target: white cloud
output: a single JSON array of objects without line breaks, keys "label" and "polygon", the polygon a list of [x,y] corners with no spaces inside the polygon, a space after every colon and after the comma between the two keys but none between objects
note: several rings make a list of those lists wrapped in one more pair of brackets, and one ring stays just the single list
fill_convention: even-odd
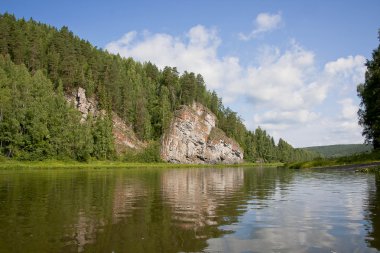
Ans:
[{"label": "white cloud", "polygon": [[[361,128],[358,124],[357,112],[358,110],[358,102],[354,101],[356,94],[356,85],[364,80],[365,67],[363,67],[366,59],[362,56],[350,56],[326,63],[322,71],[316,70],[314,62],[304,61],[311,64],[294,64],[300,55],[308,55],[301,50],[300,52],[286,52],[279,56],[288,59],[286,63],[299,71],[288,71],[287,73],[293,73],[293,78],[282,84],[285,78],[282,78],[270,87],[272,96],[267,101],[263,101],[259,104],[265,104],[263,112],[257,115],[252,118],[252,125],[259,125],[266,129],[271,133],[280,133],[279,136],[283,137],[296,146],[306,146],[345,143],[360,143],[364,140],[361,134]],[[257,83],[263,83],[265,79],[274,82],[278,79],[269,77],[276,74],[277,70],[276,66],[282,61],[278,60],[259,68],[262,71],[270,71],[264,78],[260,78],[260,75],[255,75],[261,79]],[[320,105],[328,108],[323,116],[318,112]],[[295,80],[299,80],[300,85],[294,85]],[[282,94],[282,99],[275,99]],[[325,101],[327,97],[330,97],[329,101]],[[266,87],[260,89],[268,89],[267,85]],[[287,54],[292,56],[285,57]],[[260,99],[252,97],[252,99]],[[275,105],[273,101],[277,101]],[[306,75],[307,70],[310,70]]]},{"label": "white cloud", "polygon": [[184,37],[176,37],[166,34],[154,34],[144,33],[138,38],[135,31],[127,33],[119,40],[110,43],[106,45],[106,49],[112,53],[118,53],[122,56],[127,57],[131,57],[141,61],[151,61],[161,68],[168,66],[175,66],[181,72],[186,70],[202,74],[208,82],[209,88],[216,89],[238,78],[240,74],[241,68],[238,57],[227,57],[219,58],[217,54],[217,50],[221,42],[220,38],[217,35],[216,29],[208,29],[200,25],[198,25],[191,28]]},{"label": "white cloud", "polygon": [[346,98],[338,102],[342,105],[341,114],[342,112],[342,117],[343,119],[353,121],[357,119],[357,114],[359,107],[352,102],[354,101],[350,98]]},{"label": "white cloud", "polygon": [[[366,59],[362,56],[350,56],[326,63],[322,68],[318,68],[315,59],[315,54],[309,50],[305,50],[293,40],[285,50],[268,46],[261,48],[257,57],[258,61],[254,66],[243,66],[237,56],[220,56],[217,51],[222,42],[215,28],[209,29],[201,25],[193,26],[184,36],[175,36],[160,33],[154,34],[145,31],[141,33],[134,31],[128,33],[118,40],[110,43],[106,46],[107,50],[125,57],[132,57],[140,61],[151,61],[161,68],[165,66],[175,66],[181,72],[186,70],[202,74],[209,89],[215,89],[223,99],[224,103],[234,108],[240,107],[239,112],[252,130],[259,125],[267,130],[271,134],[282,137],[295,146],[303,146],[327,143],[353,143],[362,140],[360,128],[357,124],[356,112],[358,104],[352,98],[356,96],[356,85],[363,81],[365,69],[364,64]],[[330,116],[320,112],[320,106],[335,108],[336,114],[331,109]],[[263,27],[276,27],[269,22],[260,21]]]},{"label": "white cloud", "polygon": [[339,74],[347,77],[352,76],[353,78],[357,78],[359,76],[355,75],[352,75],[354,71],[356,71],[359,67],[362,71],[365,70],[364,64],[365,60],[364,56],[357,55],[359,56],[349,56],[345,58],[340,58],[333,62],[330,62],[325,65],[325,71],[330,74],[335,75]]},{"label": "white cloud", "polygon": [[[288,110],[308,107],[313,104],[324,98],[324,94],[325,90],[314,84],[307,82],[313,73],[314,63],[314,53],[305,50],[293,44],[288,50],[281,54],[279,49],[273,50],[274,55],[270,55],[267,51],[264,62],[260,62],[258,67],[247,67],[247,79],[240,83],[240,87],[238,91],[244,91],[251,101],[263,103],[268,103],[280,108]],[[324,93],[317,96],[309,96],[316,93]]]},{"label": "white cloud", "polygon": [[257,122],[265,122],[265,124],[274,124],[272,125],[284,124],[301,123],[305,123],[309,122],[318,118],[317,114],[304,109],[300,109],[302,110],[286,111],[268,111],[262,114],[255,114],[254,119]]},{"label": "white cloud", "polygon": [[254,30],[247,34],[240,33],[239,36],[240,39],[245,41],[256,38],[258,35],[267,32],[269,32],[276,29],[281,25],[282,21],[282,17],[280,13],[276,14],[264,13],[259,13],[255,20],[255,26]]},{"label": "white cloud", "polygon": [[326,64],[324,68],[324,72],[329,81],[334,83],[336,87],[339,86],[338,92],[343,96],[350,94],[356,93],[356,86],[360,83],[364,81],[363,77],[366,70],[365,64],[366,60],[364,56],[358,55],[356,56],[349,56],[345,58],[340,58],[335,61],[330,62]]}]

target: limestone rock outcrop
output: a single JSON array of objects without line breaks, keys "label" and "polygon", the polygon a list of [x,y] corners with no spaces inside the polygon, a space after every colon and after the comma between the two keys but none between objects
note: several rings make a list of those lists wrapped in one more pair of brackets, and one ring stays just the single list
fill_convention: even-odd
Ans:
[{"label": "limestone rock outcrop", "polygon": [[211,163],[223,163],[228,164],[239,163],[243,161],[243,151],[237,143],[232,139],[227,137],[222,130],[216,128],[216,116],[204,106],[198,103],[193,103],[192,106],[183,106],[175,112],[169,128],[165,133],[162,139],[161,146],[161,158],[165,161],[176,163],[200,164]]},{"label": "limestone rock outcrop", "polygon": [[69,94],[66,95],[66,97],[67,101],[73,105],[82,115],[81,122],[83,122],[87,119],[89,114],[92,114],[95,118],[99,113],[98,106],[96,100],[93,98],[87,98],[85,89],[84,89],[80,87],[78,89],[73,91]]},{"label": "limestone rock outcrop", "polygon": [[[143,148],[147,145],[138,139],[131,126],[127,125],[116,113],[112,113],[112,118],[113,128],[112,130],[115,142],[115,148],[117,153],[121,153],[129,149],[139,149]],[[97,117],[106,115],[105,111],[99,109],[97,101],[95,98],[90,98],[86,96],[86,90],[80,87],[79,88],[66,95],[67,101],[75,107],[82,115],[81,122],[85,122],[90,114],[96,119]]]}]

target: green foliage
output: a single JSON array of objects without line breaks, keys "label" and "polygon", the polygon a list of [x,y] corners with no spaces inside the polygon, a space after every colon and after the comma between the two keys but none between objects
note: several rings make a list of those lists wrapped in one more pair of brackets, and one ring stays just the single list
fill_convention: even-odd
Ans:
[{"label": "green foliage", "polygon": [[[94,148],[93,151],[93,156],[94,156],[98,159],[104,160],[113,158],[115,154],[114,147],[114,141],[112,131],[112,120],[107,117],[100,117],[94,122],[93,126],[93,130],[92,132]],[[87,152],[83,155],[87,156]]]},{"label": "green foliage", "polygon": [[30,74],[24,65],[14,65],[9,57],[0,56],[0,99],[0,143],[0,153],[6,156],[23,160],[37,160],[54,158],[65,159],[74,159],[80,161],[87,161],[93,156],[99,159],[111,159],[114,155],[112,129],[112,121],[106,117],[93,121],[91,119],[84,123],[80,123],[81,117],[79,112],[69,106],[60,90],[55,91],[52,84],[40,70],[36,71],[34,75]]},{"label": "green foliage", "polygon": [[80,117],[78,112],[70,109],[62,95],[54,92],[53,86],[49,80],[45,77],[41,71],[37,71],[34,75],[30,75],[28,71],[24,65],[14,65],[9,58],[0,56],[0,97],[5,98],[0,100],[0,152],[6,156],[26,160],[34,160],[60,156],[65,157],[71,157],[83,147],[73,145],[71,136],[75,138],[76,128],[80,128],[79,121]]},{"label": "green foliage", "polygon": [[124,155],[124,159],[122,159],[126,162],[138,162],[147,163],[162,162],[161,158],[160,157],[160,146],[159,142],[155,141],[151,141],[147,146],[147,147],[142,150],[138,150],[138,151],[134,150],[130,150]]},{"label": "green foliage", "polygon": [[335,145],[321,146],[309,147],[303,148],[306,150],[316,152],[320,154],[324,157],[326,158],[330,158],[346,156],[355,155],[353,154],[367,153],[371,152],[373,150],[373,146],[372,145],[360,144],[347,144],[343,145]]},{"label": "green foliage", "polygon": [[289,163],[285,165],[285,167],[293,169],[299,169],[319,167],[326,167],[342,165],[351,164],[356,164],[372,162],[376,162],[380,161],[380,152],[375,150],[376,151],[374,151],[370,153],[365,153],[348,156],[341,157],[337,158],[328,158],[328,159],[320,157],[310,161],[302,162]]},{"label": "green foliage", "polygon": [[[363,134],[366,138],[366,142],[373,144],[374,149],[380,149],[380,83],[380,44],[378,48],[373,51],[372,56],[372,60],[367,60],[366,66],[367,70],[365,76],[365,82],[357,87],[358,95],[361,99],[360,109],[358,113],[359,115],[359,122],[363,127]],[[379,41],[380,39],[380,29],[379,31]]]},{"label": "green foliage", "polygon": [[[179,106],[198,102],[206,106],[216,115],[218,127],[224,131],[228,137],[235,139],[245,151],[245,156],[248,161],[291,161],[311,159],[313,154],[303,150],[293,148],[282,140],[277,146],[272,139],[264,130],[248,131],[237,113],[225,107],[215,92],[207,90],[202,75],[185,71],[181,76],[175,67],[165,67],[162,71],[151,63],[139,63],[130,58],[126,59],[94,47],[88,42],[77,37],[65,26],[59,29],[30,20],[16,19],[13,15],[3,14],[0,18],[0,55],[3,55],[0,71],[0,152],[6,156],[30,160],[52,158],[86,161],[94,157],[98,159],[113,159],[115,155],[112,133],[112,121],[108,118],[92,119],[80,123],[80,115],[67,105],[64,98],[64,92],[71,92],[79,87],[86,89],[86,95],[94,97],[99,103],[99,107],[109,115],[115,113],[132,127],[139,139],[146,141],[158,141],[169,126],[174,112]],[[13,63],[21,65],[16,67]]]}]

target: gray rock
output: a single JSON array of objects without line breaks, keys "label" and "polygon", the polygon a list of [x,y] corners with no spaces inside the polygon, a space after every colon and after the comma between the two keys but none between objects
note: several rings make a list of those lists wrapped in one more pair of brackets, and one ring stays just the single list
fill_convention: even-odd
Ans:
[{"label": "gray rock", "polygon": [[177,111],[176,111],[169,128],[163,136],[161,144],[161,158],[166,161],[174,163],[188,163],[192,164],[219,163],[231,164],[235,163],[239,163],[243,161],[243,151],[237,143],[233,139],[226,137],[223,131],[215,127],[216,123],[216,116],[205,107],[197,102],[190,106],[183,106]]}]

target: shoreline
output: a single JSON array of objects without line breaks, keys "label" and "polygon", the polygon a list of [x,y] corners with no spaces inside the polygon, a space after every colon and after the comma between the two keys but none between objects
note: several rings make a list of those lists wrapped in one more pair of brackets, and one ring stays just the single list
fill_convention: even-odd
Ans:
[{"label": "shoreline", "polygon": [[370,168],[380,166],[380,162],[372,162],[368,163],[352,164],[339,165],[326,167],[319,167],[309,168],[312,169],[339,169],[352,170],[356,170],[366,168]]},{"label": "shoreline", "polygon": [[279,167],[283,165],[282,163],[252,163],[230,164],[184,164],[166,163],[162,162],[158,163],[135,163],[131,162],[109,161],[95,161],[87,162],[65,161],[52,160],[40,161],[23,161],[8,160],[0,162],[0,169],[18,169],[16,168],[24,169],[22,168],[31,169],[50,169],[79,168],[88,169],[111,168],[129,169],[144,168],[211,168],[216,168],[259,167]]},{"label": "shoreline", "polygon": [[364,162],[360,163],[356,163],[348,164],[350,163],[344,164],[333,165],[321,166],[310,167],[302,168],[291,168],[291,167],[288,169],[303,170],[307,170],[320,169],[318,170],[324,169],[328,170],[335,169],[347,170],[351,170],[355,171],[360,169],[371,168],[380,166],[380,161],[375,161],[371,162],[367,162],[369,163]]}]

